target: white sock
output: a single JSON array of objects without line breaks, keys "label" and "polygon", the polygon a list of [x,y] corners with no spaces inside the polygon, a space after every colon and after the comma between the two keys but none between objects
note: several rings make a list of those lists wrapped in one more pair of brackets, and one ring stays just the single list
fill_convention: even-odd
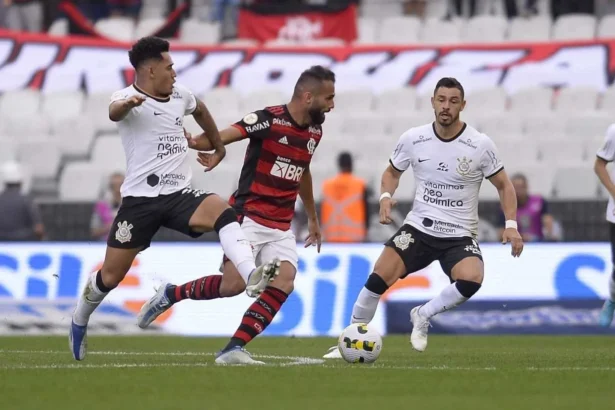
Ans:
[{"label": "white sock", "polygon": [[615,273],[612,273],[610,276],[609,280],[609,284],[610,300],[614,302],[615,302],[615,280],[613,277],[615,274]]},{"label": "white sock", "polygon": [[221,228],[219,234],[220,242],[225,254],[235,266],[246,283],[247,283],[249,276],[256,267],[252,248],[240,226],[236,221]]},{"label": "white sock", "polygon": [[381,296],[363,287],[360,292],[353,308],[351,320],[351,323],[369,323],[373,318],[377,309],[379,300],[380,300]]},{"label": "white sock", "polygon": [[104,299],[108,293],[101,292],[96,285],[96,281],[97,271],[90,276],[81,295],[76,308],[73,314],[73,318],[74,323],[80,326],[86,326],[91,315]]},{"label": "white sock", "polygon": [[436,297],[428,302],[419,309],[419,314],[428,319],[435,315],[458,306],[469,299],[465,297],[457,290],[456,283],[453,283],[448,286]]}]

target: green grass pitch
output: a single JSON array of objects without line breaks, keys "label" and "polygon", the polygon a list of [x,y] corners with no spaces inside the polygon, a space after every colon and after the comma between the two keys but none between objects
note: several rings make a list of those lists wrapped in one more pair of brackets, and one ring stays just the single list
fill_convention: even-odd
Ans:
[{"label": "green grass pitch", "polygon": [[335,339],[327,338],[258,338],[249,346],[251,352],[270,365],[262,367],[218,367],[213,364],[213,353],[226,343],[224,339],[167,337],[112,337],[90,336],[89,355],[84,362],[75,362],[69,354],[66,337],[0,337],[0,410],[51,409],[74,410],[241,409],[289,410],[348,409],[469,409],[473,410],[566,409],[615,409],[615,339],[611,337],[541,337],[519,336],[502,337],[430,336],[428,349],[424,353],[412,352],[406,336],[385,336],[383,351],[378,361],[370,365],[318,360]]}]

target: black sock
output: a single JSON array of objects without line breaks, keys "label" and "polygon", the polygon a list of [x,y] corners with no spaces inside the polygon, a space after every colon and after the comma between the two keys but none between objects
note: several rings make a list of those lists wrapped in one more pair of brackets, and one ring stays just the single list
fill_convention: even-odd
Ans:
[{"label": "black sock", "polygon": [[99,290],[104,293],[107,293],[114,289],[113,287],[107,287],[104,283],[102,279],[101,269],[97,272],[96,279],[96,285]]}]

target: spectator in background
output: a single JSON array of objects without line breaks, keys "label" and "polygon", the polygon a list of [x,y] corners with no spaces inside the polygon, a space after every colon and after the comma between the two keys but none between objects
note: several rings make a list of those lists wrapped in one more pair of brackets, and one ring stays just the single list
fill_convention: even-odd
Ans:
[{"label": "spectator in background", "polygon": [[344,152],[339,155],[338,160],[339,174],[323,183],[323,197],[321,205],[321,223],[324,242],[362,242],[366,240],[369,223],[369,210],[368,203],[369,193],[365,181],[353,175],[353,162],[350,153]]},{"label": "spectator in background", "polygon": [[100,240],[106,240],[110,230],[113,221],[121,204],[122,199],[120,189],[124,181],[124,174],[117,172],[111,175],[109,179],[108,192],[105,198],[96,203],[94,207],[91,223],[91,234],[92,238]]},{"label": "spectator in background", "polygon": [[11,162],[5,164],[1,170],[2,178],[5,185],[5,189],[0,195],[0,241],[25,241],[40,240],[44,238],[44,229],[38,209],[26,195],[22,194],[23,173],[19,164]]},{"label": "spectator in background", "polygon": [[141,0],[107,0],[109,11],[111,16],[120,16],[136,18],[138,17],[142,4]]},{"label": "spectator in background", "polygon": [[[449,4],[449,17],[455,16],[470,17],[474,17],[476,10],[476,0],[452,0]],[[450,8],[452,5],[452,11]]]},{"label": "spectator in background", "polygon": [[555,19],[562,15],[566,14],[575,13],[594,14],[594,0],[551,0],[552,15]]},{"label": "spectator in background", "polygon": [[6,27],[11,30],[35,32],[41,32],[43,27],[43,7],[40,0],[1,0],[7,8],[5,18]]},{"label": "spectator in background", "polygon": [[424,16],[427,3],[427,0],[408,0],[404,2],[404,15],[412,15],[422,19]]},{"label": "spectator in background", "polygon": [[537,0],[524,0],[525,5],[523,9],[519,12],[517,0],[504,0],[505,6],[506,11],[508,18],[513,18],[519,16],[527,17],[538,14]]},{"label": "spectator in background", "polygon": [[[517,216],[518,230],[525,242],[548,241],[556,240],[554,229],[554,220],[548,211],[548,206],[546,200],[540,195],[530,195],[528,189],[528,182],[526,176],[522,174],[514,174],[511,179],[516,192],[517,200]],[[504,226],[504,216],[502,213],[501,218],[501,226]]]}]

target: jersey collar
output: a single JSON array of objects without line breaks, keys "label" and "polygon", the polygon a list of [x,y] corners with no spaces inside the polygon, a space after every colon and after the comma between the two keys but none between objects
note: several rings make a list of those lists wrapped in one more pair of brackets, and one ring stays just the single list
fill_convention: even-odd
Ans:
[{"label": "jersey collar", "polygon": [[462,135],[465,130],[468,124],[464,122],[464,124],[460,131],[452,138],[450,139],[444,139],[439,136],[436,130],[435,123],[434,121],[432,124],[433,131],[436,137],[441,141],[447,143],[451,142],[455,140]]},{"label": "jersey collar", "polygon": [[139,88],[134,82],[133,85],[133,86],[138,92],[143,94],[153,99],[158,102],[164,103],[169,102],[171,97],[164,98],[155,97],[148,93],[147,93]]},{"label": "jersey collar", "polygon": [[284,110],[284,111],[287,115],[289,119],[289,120],[293,126],[299,129],[305,129],[309,128],[310,125],[308,124],[304,126],[300,126],[299,123],[298,125],[290,113],[286,104],[284,106],[283,104]]}]

